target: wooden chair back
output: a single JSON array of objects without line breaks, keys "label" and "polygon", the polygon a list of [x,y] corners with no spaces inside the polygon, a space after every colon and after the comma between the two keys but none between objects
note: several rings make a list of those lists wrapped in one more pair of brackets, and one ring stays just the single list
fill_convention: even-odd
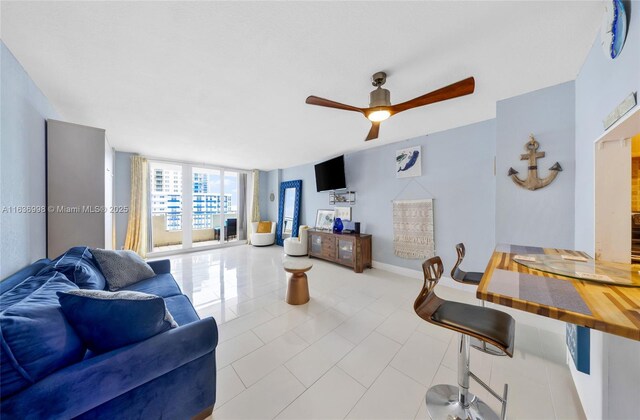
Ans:
[{"label": "wooden chair back", "polygon": [[443,262],[438,255],[427,260],[422,264],[424,280],[423,287],[414,303],[414,311],[421,317],[431,323],[431,316],[435,311],[442,301],[439,297],[435,295],[435,288],[443,273],[444,269]]},{"label": "wooden chair back", "polygon": [[452,269],[451,274],[452,279],[459,282],[463,282],[464,278],[467,273],[459,268],[465,256],[465,247],[463,243],[456,244],[457,259],[456,263]]}]

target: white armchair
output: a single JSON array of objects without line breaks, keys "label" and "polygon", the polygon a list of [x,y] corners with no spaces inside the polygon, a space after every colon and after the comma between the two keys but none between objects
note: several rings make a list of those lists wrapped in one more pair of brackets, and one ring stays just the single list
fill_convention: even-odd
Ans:
[{"label": "white armchair", "polygon": [[289,237],[284,240],[284,250],[285,254],[292,256],[304,256],[308,254],[308,232],[309,226],[301,225],[299,228],[298,237]]},{"label": "white armchair", "polygon": [[271,222],[271,231],[268,233],[258,233],[258,222],[252,222],[251,225],[252,232],[251,237],[251,244],[255,246],[266,246],[271,245],[275,243],[275,237],[276,223]]}]

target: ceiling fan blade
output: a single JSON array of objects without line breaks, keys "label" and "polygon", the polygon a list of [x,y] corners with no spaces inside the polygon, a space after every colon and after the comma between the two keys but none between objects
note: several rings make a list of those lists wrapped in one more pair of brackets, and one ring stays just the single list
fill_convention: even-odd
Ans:
[{"label": "ceiling fan blade", "polygon": [[372,126],[365,140],[366,141],[372,140],[378,138],[380,122],[372,122]]},{"label": "ceiling fan blade", "polygon": [[340,103],[326,99],[314,96],[310,96],[304,101],[308,104],[327,107],[332,108],[352,111],[359,112],[364,114],[364,110],[360,108]]},{"label": "ceiling fan blade", "polygon": [[410,109],[466,95],[473,93],[475,88],[475,81],[473,77],[468,78],[460,81],[418,97],[405,102],[394,105],[390,107],[391,114],[395,114]]}]

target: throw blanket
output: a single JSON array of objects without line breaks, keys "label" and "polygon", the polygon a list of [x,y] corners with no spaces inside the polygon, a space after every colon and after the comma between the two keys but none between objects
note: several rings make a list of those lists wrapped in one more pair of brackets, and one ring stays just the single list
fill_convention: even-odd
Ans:
[{"label": "throw blanket", "polygon": [[432,199],[426,199],[422,200],[407,200],[393,201],[394,252],[396,256],[409,259],[424,259],[432,257],[435,253],[433,221],[433,206]]}]

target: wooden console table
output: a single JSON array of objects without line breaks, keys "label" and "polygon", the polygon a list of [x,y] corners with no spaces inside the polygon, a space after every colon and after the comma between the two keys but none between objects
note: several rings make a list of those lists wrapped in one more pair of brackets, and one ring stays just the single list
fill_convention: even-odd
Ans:
[{"label": "wooden console table", "polygon": [[325,231],[313,230],[308,231],[308,244],[309,256],[318,258],[338,263],[347,266],[352,267],[356,273],[362,273],[365,267],[371,268],[372,264],[372,236],[368,234],[341,234]]}]

